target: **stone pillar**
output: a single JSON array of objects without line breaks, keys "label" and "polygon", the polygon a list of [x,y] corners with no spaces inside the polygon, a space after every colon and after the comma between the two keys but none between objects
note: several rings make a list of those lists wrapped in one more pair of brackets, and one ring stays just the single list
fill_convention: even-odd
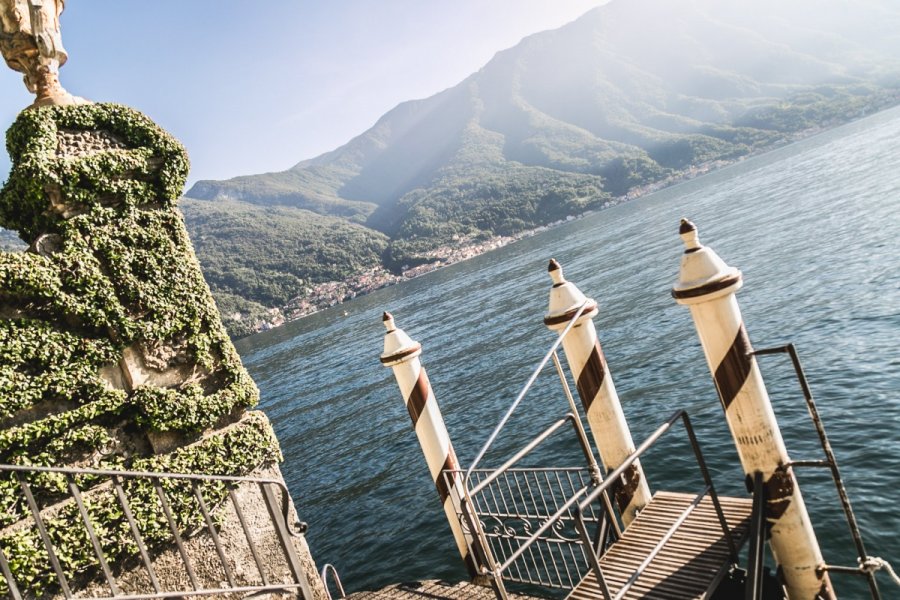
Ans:
[{"label": "stone pillar", "polygon": [[[7,134],[12,170],[0,193],[0,226],[17,231],[30,252],[2,253],[3,279],[0,291],[0,373],[15,375],[16,394],[0,394],[0,432],[7,441],[0,450],[0,463],[19,462],[33,466],[191,472],[201,475],[253,476],[269,471],[278,484],[281,453],[267,417],[254,410],[259,393],[225,332],[176,207],[189,168],[182,145],[139,112],[120,105],[82,103],[58,86],[57,72],[66,57],[60,41],[58,19],[63,0],[0,0],[0,50],[10,67],[25,73],[28,88],[39,96],[33,107],[21,113]],[[52,497],[53,506],[27,505],[7,493],[0,509],[0,546],[7,560],[8,580],[43,597],[57,587],[87,588],[102,569],[89,567],[97,552],[118,559],[111,565],[119,588],[136,592],[149,590],[142,565],[134,561],[139,548],[124,532],[124,512],[101,511],[92,515],[93,526],[117,533],[89,544],[89,529],[72,508],[79,503],[75,492],[60,500],[57,478],[33,477],[31,489],[39,502]],[[167,557],[181,556],[174,530],[168,544],[157,537],[153,563],[169,593],[223,588],[222,571],[208,542],[218,536],[228,541],[226,563],[255,565],[235,512],[218,504],[219,533],[190,508],[190,490],[170,491],[186,546],[196,548],[196,583],[179,577],[187,572]],[[312,600],[327,598],[304,538],[291,535],[299,562],[286,571],[279,566],[278,548],[266,505],[251,500],[244,516],[253,524],[270,582],[243,568],[234,580],[276,586],[304,576]],[[77,493],[99,506],[116,506],[112,490],[93,477]],[[157,502],[131,496],[138,531],[156,517]],[[34,551],[49,539],[65,539],[50,562]],[[42,511],[49,534],[43,536],[31,511]],[[10,472],[0,474],[5,491],[16,489]],[[56,572],[78,573],[67,582],[58,580]],[[0,581],[0,596],[12,589]]]}]

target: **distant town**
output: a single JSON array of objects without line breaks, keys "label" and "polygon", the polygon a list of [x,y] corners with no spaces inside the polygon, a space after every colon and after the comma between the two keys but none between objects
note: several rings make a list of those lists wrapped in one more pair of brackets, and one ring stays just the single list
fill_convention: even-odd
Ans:
[{"label": "distant town", "polygon": [[[456,238],[453,245],[441,246],[428,253],[429,262],[405,269],[398,276],[380,265],[342,281],[331,281],[313,286],[309,293],[292,299],[283,308],[271,308],[250,329],[255,332],[265,331],[329,308],[381,288],[398,283],[471,258],[560,225],[598,212],[591,210],[508,236],[494,236],[486,239],[473,236]],[[746,155],[733,159],[716,159],[693,165],[657,181],[633,187],[624,195],[611,198],[603,203],[600,210],[612,207],[711,172],[819,133],[900,102],[900,93],[888,94],[871,106],[850,112],[840,113],[814,127],[788,133],[776,144],[758,148]],[[240,312],[227,316],[226,320],[241,321],[244,317]]]},{"label": "distant town", "polygon": [[[432,262],[404,269],[400,275],[394,274],[379,265],[343,281],[333,281],[315,285],[308,294],[294,298],[281,309],[273,308],[268,311],[268,319],[258,323],[257,331],[265,331],[329,308],[384,287],[408,280],[502,247],[520,239],[525,238],[595,213],[597,211],[588,211],[577,216],[573,215],[542,226],[507,236],[496,236],[479,240],[469,237],[456,238],[453,245],[440,246],[428,254]],[[659,181],[633,188],[625,195],[609,199],[601,207],[605,209],[638,198],[675,184],[695,178],[743,159],[736,161],[716,160],[693,166]],[[241,315],[233,315],[231,319],[238,320]]]}]

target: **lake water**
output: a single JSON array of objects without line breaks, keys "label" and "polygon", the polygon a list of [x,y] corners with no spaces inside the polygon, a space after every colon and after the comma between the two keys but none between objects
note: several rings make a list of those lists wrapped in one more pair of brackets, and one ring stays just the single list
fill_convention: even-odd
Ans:
[{"label": "lake water", "polygon": [[[680,217],[687,216],[698,225],[702,241],[743,272],[745,285],[738,295],[751,341],[757,349],[794,341],[803,361],[871,554],[900,563],[900,352],[900,109],[893,109],[516,243],[499,250],[355,300],[341,306],[239,342],[238,349],[262,392],[261,405],[273,422],[286,458],[282,468],[302,518],[310,524],[308,539],[319,566],[335,563],[348,591],[421,578],[465,579],[465,574],[393,376],[378,360],[383,341],[382,310],[392,311],[399,326],[424,346],[423,359],[461,462],[467,466],[554,339],[542,322],[551,285],[545,267],[552,256],[562,263],[567,277],[601,305],[595,322],[635,440],[639,442],[678,407],[689,410],[720,493],[744,494],[742,473],[687,307],[677,306],[670,296],[683,248],[677,233]],[[765,357],[761,365],[792,459],[820,459],[820,450],[802,398],[785,358]],[[827,562],[855,566],[855,556],[827,471],[805,469],[797,474]],[[541,393],[554,387],[550,370],[508,426],[487,462],[497,464],[566,409],[561,393]],[[684,471],[663,449],[643,460],[651,488],[668,489],[696,480],[693,471]],[[838,595],[857,597],[860,582],[835,574]],[[552,460],[577,464],[574,447],[562,444]],[[892,598],[889,579],[880,577],[882,590]]]}]

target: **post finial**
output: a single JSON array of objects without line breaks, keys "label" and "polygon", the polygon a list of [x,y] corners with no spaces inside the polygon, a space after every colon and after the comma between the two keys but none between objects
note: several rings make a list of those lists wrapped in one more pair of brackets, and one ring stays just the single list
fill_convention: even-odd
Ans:
[{"label": "post finial", "polygon": [[693,251],[703,246],[700,243],[697,229],[694,223],[683,217],[680,222],[679,232],[687,251]]},{"label": "post finial", "polygon": [[548,311],[544,318],[545,325],[552,330],[558,331],[564,329],[576,313],[581,309],[581,315],[579,320],[594,318],[598,311],[596,302],[586,297],[574,283],[567,281],[563,275],[563,269],[557,260],[551,259],[547,270],[553,282],[550,293]]},{"label": "post finial", "polygon": [[381,363],[386,366],[392,366],[409,361],[418,357],[421,353],[421,345],[417,342],[411,339],[403,330],[396,327],[393,316],[388,312],[384,311],[382,318],[383,322],[387,331],[384,339],[384,351],[380,357]]},{"label": "post finial", "polygon": [[739,270],[726,264],[713,249],[700,243],[697,228],[689,219],[681,219],[679,233],[686,248],[682,256],[678,279],[673,287],[672,295],[678,303],[688,305],[710,301],[735,292],[742,286],[742,277]]},{"label": "post finial", "polygon": [[548,272],[554,284],[564,283],[565,281],[562,268],[558,261],[551,258],[549,262],[548,268]]}]

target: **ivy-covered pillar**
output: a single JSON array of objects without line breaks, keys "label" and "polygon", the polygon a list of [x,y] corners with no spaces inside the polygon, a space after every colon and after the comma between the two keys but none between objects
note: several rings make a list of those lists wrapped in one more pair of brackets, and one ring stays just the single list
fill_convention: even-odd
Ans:
[{"label": "ivy-covered pillar", "polygon": [[[58,18],[62,2],[33,3],[31,13],[19,11],[15,0],[0,0],[0,49],[10,66],[21,71],[40,101],[21,113],[6,135],[13,170],[0,191],[0,226],[16,231],[30,247],[26,252],[0,253],[0,464],[79,467],[220,475],[263,475],[279,479],[280,448],[267,417],[254,409],[260,395],[227,336],[196,259],[177,206],[189,168],[187,155],[180,143],[139,112],[118,104],[92,103],[71,96],[58,85],[58,68],[66,59],[59,39]],[[0,548],[13,570],[13,577],[37,595],[52,593],[57,583],[15,479],[8,473],[0,477]],[[77,584],[90,585],[99,568],[82,526],[68,518],[66,486],[53,476],[27,476],[63,570]],[[129,565],[138,551],[128,539],[125,519],[87,479],[81,485],[105,554],[128,587]],[[304,538],[294,540],[317,599],[326,597]],[[164,556],[171,538],[148,536],[153,556]],[[159,507],[134,507],[139,528]],[[0,595],[5,594],[5,581],[0,575]]]}]

